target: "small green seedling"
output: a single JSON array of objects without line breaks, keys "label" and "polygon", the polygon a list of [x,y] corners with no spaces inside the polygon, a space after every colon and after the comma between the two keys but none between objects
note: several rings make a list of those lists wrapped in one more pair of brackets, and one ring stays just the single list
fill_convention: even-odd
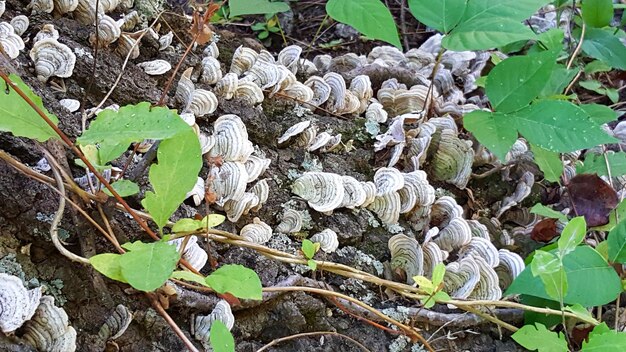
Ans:
[{"label": "small green seedling", "polygon": [[429,295],[426,298],[421,300],[422,305],[427,309],[433,307],[437,301],[447,301],[451,299],[447,293],[443,291],[443,280],[445,273],[445,265],[442,263],[438,263],[433,270],[432,281],[423,276],[414,276],[413,279],[420,289],[424,291]]},{"label": "small green seedling", "polygon": [[313,259],[314,255],[318,252],[320,248],[320,244],[318,243],[314,243],[308,239],[304,239],[302,243],[302,245],[301,250],[307,260],[307,264],[312,270],[316,270],[317,266],[316,262]]},{"label": "small green seedling", "polygon": [[278,24],[278,17],[274,14],[265,14],[265,22],[260,22],[254,23],[251,27],[252,30],[257,33],[257,38],[263,42],[267,46],[271,45],[271,38],[269,37],[271,33],[276,33],[280,32],[280,28]]}]

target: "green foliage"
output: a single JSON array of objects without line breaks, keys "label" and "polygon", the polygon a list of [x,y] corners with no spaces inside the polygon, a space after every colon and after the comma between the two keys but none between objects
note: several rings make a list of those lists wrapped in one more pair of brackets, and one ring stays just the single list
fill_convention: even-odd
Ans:
[{"label": "green foliage", "polygon": [[565,352],[569,351],[565,336],[560,333],[550,331],[542,324],[537,323],[534,325],[525,325],[511,336],[515,341],[525,348],[532,351],[547,352]]},{"label": "green foliage", "polygon": [[129,251],[123,254],[115,254],[107,253],[94,256],[90,258],[90,262],[94,267],[98,271],[110,278],[122,282],[129,283],[133,288],[144,291],[154,291],[165,283],[174,270],[179,259],[179,255],[174,246],[170,245],[163,241],[151,243],[143,243],[137,240],[136,242],[123,244],[122,247]]},{"label": "green foliage", "polygon": [[617,263],[626,263],[626,219],[624,219],[616,225],[609,233],[607,240],[608,248],[608,257],[610,262]]},{"label": "green foliage", "polygon": [[540,168],[544,175],[545,179],[551,182],[560,182],[560,177],[563,172],[563,162],[561,161],[559,153],[552,152],[537,146],[531,144],[531,149],[533,153],[535,161]]},{"label": "green foliage", "polygon": [[219,320],[214,320],[211,325],[209,339],[210,337],[210,344],[214,352],[235,352],[235,344],[234,339],[227,327],[223,322]]},{"label": "green foliage", "polygon": [[587,342],[583,342],[583,347],[581,351],[586,352],[594,352],[617,351],[622,351],[626,350],[626,333],[623,332],[607,331],[603,333],[590,334],[589,341]]},{"label": "green foliage", "polygon": [[206,279],[206,283],[214,290],[219,293],[229,293],[236,297],[244,299],[253,299],[258,300],[262,299],[262,287],[260,279],[254,271],[241,265],[228,264],[221,267],[209,275]]},{"label": "green foliage", "polygon": [[[257,38],[260,40],[264,40],[268,39],[269,35],[272,33],[276,33],[280,32],[280,28],[278,26],[279,23],[277,17],[273,15],[271,16],[266,15],[266,19],[265,22],[258,22],[252,25],[251,28],[253,31],[257,32]],[[271,37],[270,40],[271,43]]]},{"label": "green foliage", "polygon": [[554,210],[550,208],[539,203],[536,203],[530,210],[530,212],[544,217],[562,220],[563,222],[567,222],[568,221],[567,216],[560,212]]},{"label": "green foliage", "polygon": [[210,286],[206,283],[206,279],[204,276],[193,273],[189,271],[184,271],[176,270],[178,271],[173,271],[170,277],[172,279],[176,279],[189,281],[190,282],[194,282],[204,286],[209,287]]},{"label": "green foliage", "polygon": [[433,270],[432,281],[423,276],[414,276],[413,279],[420,289],[426,292],[426,294],[429,296],[421,300],[422,305],[427,309],[433,307],[436,302],[444,302],[451,299],[449,295],[442,290],[443,286],[443,279],[445,275],[445,264],[441,263],[438,263]]},{"label": "green foliage", "polygon": [[584,240],[586,233],[586,223],[584,217],[576,217],[569,221],[565,228],[563,230],[557,243],[558,243],[559,256],[562,258],[566,255],[570,253]]},{"label": "green foliage", "polygon": [[230,11],[229,16],[232,17],[243,15],[262,14],[272,14],[289,11],[290,7],[287,3],[280,1],[260,0],[229,0],[228,2]]},{"label": "green foliage", "polygon": [[409,8],[414,17],[415,17],[422,23],[443,33],[448,33],[458,24],[465,11],[467,0],[442,0],[438,1],[426,0],[408,0]]},{"label": "green foliage", "polygon": [[582,45],[583,52],[596,59],[600,60],[617,69],[626,70],[626,47],[613,32],[612,30],[608,30],[595,28],[588,28],[585,35]]},{"label": "green foliage", "polygon": [[379,0],[361,0],[357,1],[335,0],[329,0],[326,4],[326,11],[329,16],[337,21],[348,24],[368,37],[381,40],[400,48],[401,45],[396,26],[393,18],[388,8]]},{"label": "green foliage", "polygon": [[[125,197],[133,195],[139,193],[140,190],[138,185],[133,182],[129,180],[121,179],[110,184],[113,188],[121,197]],[[109,190],[105,188],[103,191],[106,195],[113,196]]]},{"label": "green foliage", "polygon": [[[12,89],[3,84],[0,93],[0,131],[9,132],[19,137],[25,137],[37,140],[43,142],[51,138],[59,138],[55,131],[43,120],[33,108]],[[54,115],[49,113],[43,106],[41,98],[32,92],[32,90],[22,81],[20,77],[14,74],[10,74],[9,77],[46,115],[56,126],[58,123],[58,118]]]},{"label": "green foliage", "polygon": [[583,164],[578,164],[576,168],[577,173],[581,174],[585,173],[590,174],[597,174],[600,176],[609,176],[609,170],[612,177],[618,177],[626,174],[626,153],[622,152],[607,151],[606,154],[606,159],[604,154],[587,153]]},{"label": "green foliage", "polygon": [[589,115],[592,120],[597,124],[602,124],[610,122],[615,120],[619,117],[616,112],[607,106],[598,104],[583,104],[579,106],[579,107],[586,111]]},{"label": "green foliage", "polygon": [[581,7],[582,11],[582,17],[584,21],[588,26],[595,27],[603,27],[608,25],[613,17],[613,4],[612,0],[584,0]]},{"label": "green foliage", "polygon": [[225,216],[218,214],[210,214],[202,219],[198,220],[187,218],[181,219],[176,222],[172,228],[172,232],[177,233],[182,232],[184,233],[189,232],[189,233],[207,229],[215,227],[219,225],[225,221]]},{"label": "green foliage", "polygon": [[587,80],[578,82],[580,86],[588,90],[594,91],[594,92],[608,97],[613,103],[617,103],[619,100],[619,92],[614,88],[608,88],[603,86],[599,81],[595,80]]},{"label": "green foliage", "polygon": [[317,266],[317,263],[312,259],[317,252],[319,251],[320,247],[320,243],[314,243],[308,239],[304,239],[301,248],[302,252],[307,260],[307,264],[312,270],[316,270]]}]

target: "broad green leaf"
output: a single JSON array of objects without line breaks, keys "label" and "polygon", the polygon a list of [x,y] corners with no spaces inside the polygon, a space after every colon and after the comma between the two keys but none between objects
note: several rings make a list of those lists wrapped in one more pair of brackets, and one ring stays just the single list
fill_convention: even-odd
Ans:
[{"label": "broad green leaf", "polygon": [[582,45],[582,50],[588,55],[596,59],[601,60],[615,68],[622,70],[626,70],[626,47],[615,34],[609,31],[595,28],[588,28],[585,35]]},{"label": "broad green leaf", "polygon": [[218,320],[214,320],[211,325],[209,337],[211,346],[213,351],[218,352],[235,352],[235,344],[234,339],[228,328],[222,321]]},{"label": "broad green leaf", "polygon": [[174,246],[162,241],[150,243],[144,243],[137,241],[127,246],[123,247],[131,250],[122,255],[119,261],[123,275],[130,285],[136,289],[143,291],[153,291],[163,285],[171,275],[174,270],[179,259],[179,254]]},{"label": "broad green leaf", "polygon": [[424,299],[422,303],[424,308],[427,309],[429,309],[433,307],[436,303],[436,301],[434,297],[430,296],[425,299]]},{"label": "broad green leaf", "polygon": [[[562,322],[561,316],[557,315],[545,314],[536,312],[528,311],[524,311],[524,324],[531,324],[540,323],[549,328],[553,327]],[[533,296],[525,295],[520,295],[519,297],[522,304],[528,305],[536,307],[549,308],[557,310],[561,310],[560,303],[550,299],[546,299]]]},{"label": "broad green leaf", "polygon": [[608,176],[610,167],[610,173],[612,177],[618,177],[626,174],[626,153],[622,152],[618,152],[608,151],[605,156],[601,154],[589,153],[585,155],[584,165],[577,164],[576,170],[578,174],[586,173],[589,174],[597,174],[600,176]]},{"label": "broad green leaf", "polygon": [[560,28],[553,28],[549,30],[538,35],[538,39],[543,45],[547,50],[558,49],[563,49],[564,31]]},{"label": "broad green leaf", "polygon": [[311,241],[307,239],[304,239],[302,243],[302,250],[306,258],[313,258],[316,252],[316,248],[315,244]]},{"label": "broad green leaf", "polygon": [[518,110],[526,106],[541,93],[544,87],[551,77],[552,71],[556,64],[556,58],[558,54],[556,51],[547,51],[541,53],[529,55],[510,57],[502,62],[492,69],[488,76],[486,84],[486,93],[495,111],[503,113],[507,113]]},{"label": "broad green leaf", "polygon": [[[140,190],[138,185],[131,181],[126,179],[122,179],[111,183],[112,188],[122,197],[127,197],[139,193]],[[113,196],[111,192],[104,187],[103,192],[110,196]]]},{"label": "broad green leaf", "polygon": [[133,142],[139,142],[145,139],[153,139],[160,140],[169,138],[190,128],[174,111],[163,107],[151,107],[149,103],[143,102],[136,105],[127,105],[116,111],[104,109],[77,141],[81,145],[94,144],[99,146],[100,160],[102,164],[118,158]]},{"label": "broad green leaf", "polygon": [[617,89],[613,88],[605,88],[605,95],[610,99],[612,103],[617,104],[619,100],[619,92]]},{"label": "broad green leaf", "polygon": [[531,268],[533,276],[538,276],[544,274],[550,274],[558,272],[562,267],[561,263],[559,259],[555,254],[541,250],[536,250],[533,260],[531,264]]},{"label": "broad green leaf", "polygon": [[316,270],[317,268],[317,263],[316,261],[312,259],[308,259],[307,262],[307,264],[311,270]]},{"label": "broad green leaf", "polygon": [[562,334],[550,331],[542,324],[536,323],[534,326],[530,325],[525,325],[511,336],[515,341],[525,348],[532,351],[547,352],[569,352],[567,342]]},{"label": "broad green leaf", "polygon": [[596,104],[582,104],[578,106],[588,113],[593,122],[597,124],[602,124],[610,122],[616,120],[618,117],[617,113],[606,105]]},{"label": "broad green leaf", "polygon": [[[94,145],[79,145],[79,148],[85,157],[92,165],[96,170],[101,171],[111,168],[111,166],[101,162],[98,147]],[[87,166],[81,159],[77,158],[73,160],[79,167],[87,168]]]},{"label": "broad green leaf", "polygon": [[593,227],[590,229],[597,231],[611,231],[618,223],[626,218],[626,199],[621,201],[615,209],[610,212],[609,217],[609,223],[601,226]]},{"label": "broad green leaf", "polygon": [[432,277],[432,282],[435,287],[438,287],[443,281],[443,279],[445,275],[445,264],[441,263],[439,263],[434,267]]},{"label": "broad green leaf", "polygon": [[432,281],[427,278],[423,276],[414,276],[413,279],[420,289],[429,294],[432,294],[435,290],[435,286],[434,286]]},{"label": "broad green leaf", "polygon": [[608,242],[609,241],[605,240],[596,245],[595,249],[604,259],[608,261]]},{"label": "broad green leaf", "polygon": [[544,86],[538,96],[541,98],[551,97],[556,95],[563,94],[565,89],[570,83],[574,77],[577,73],[577,70],[572,69],[568,70],[564,65],[555,65],[551,72],[550,78],[546,81]]},{"label": "broad green leaf", "polygon": [[593,123],[585,111],[572,103],[564,101],[543,100],[533,104],[529,107],[516,112],[515,124],[519,133],[531,143],[548,150],[564,153],[593,147],[601,144],[617,142],[617,140],[609,135],[598,125]]},{"label": "broad green leaf", "polygon": [[[621,289],[621,282],[614,269],[606,262],[602,256],[589,246],[578,246],[573,252],[563,258],[563,266],[566,273],[569,288],[563,303],[570,304],[578,303],[585,307],[598,306],[613,301]],[[533,277],[531,268],[527,267],[514,281],[504,294],[523,294],[548,299],[552,299],[546,293],[541,278]],[[597,290],[600,286],[603,290]]]},{"label": "broad green leaf", "polygon": [[607,240],[608,246],[608,257],[610,262],[617,263],[626,263],[626,219],[624,219],[620,222],[609,232]]},{"label": "broad green leaf", "polygon": [[[37,140],[43,142],[51,138],[59,139],[55,131],[43,120],[33,108],[12,89],[3,82],[0,91],[0,131],[9,132],[18,137],[25,137]],[[43,106],[42,99],[38,96],[22,81],[20,77],[14,74],[10,74],[9,77],[46,115],[55,125],[58,125],[58,118],[54,115],[49,113]]]},{"label": "broad green leaf", "polygon": [[402,48],[394,20],[388,8],[379,0],[361,0],[357,1],[335,0],[329,0],[326,4],[326,12],[332,18],[340,22],[345,23],[351,26],[368,37],[381,40],[391,44],[398,48]]},{"label": "broad green leaf", "polygon": [[184,280],[186,281],[198,283],[204,286],[208,286],[205,280],[205,277],[191,272],[189,271],[181,271],[180,270],[172,272],[170,278],[175,279]]},{"label": "broad green leaf", "polygon": [[217,226],[224,222],[225,218],[222,214],[210,214],[202,219],[198,220],[187,218],[181,219],[175,223],[172,228],[172,232],[176,233],[183,232],[193,232],[198,231],[202,229],[206,229],[208,223],[208,228],[212,228]]},{"label": "broad green leaf", "polygon": [[611,330],[606,323],[607,322],[603,322],[600,324],[595,326],[594,328],[589,334],[588,338],[592,338],[594,335],[598,335],[606,333],[611,331]]},{"label": "broad green leaf", "polygon": [[568,311],[574,314],[580,319],[584,321],[592,321],[598,323],[596,319],[591,314],[588,309],[579,304],[573,304],[575,305],[568,306],[564,308],[564,311]]},{"label": "broad green leaf", "polygon": [[209,275],[206,279],[206,283],[214,290],[219,293],[229,293],[236,297],[244,299],[253,299],[258,300],[262,299],[262,287],[260,279],[254,271],[241,265],[228,264],[221,267]]},{"label": "broad green leaf", "polygon": [[549,297],[555,300],[561,301],[563,296],[567,293],[568,286],[567,279],[560,261],[558,257],[551,253],[539,250],[536,250],[531,266],[533,276],[539,276],[544,285],[545,291]]},{"label": "broad green leaf", "polygon": [[613,17],[613,0],[583,0],[581,8],[582,12],[582,17],[584,21],[588,26],[595,27],[603,27],[609,25],[609,24]]},{"label": "broad green leaf", "polygon": [[436,292],[434,296],[433,295],[434,300],[438,301],[439,302],[443,302],[451,300],[450,296],[445,292],[443,291],[440,291]]},{"label": "broad green leaf", "polygon": [[289,11],[290,9],[289,5],[282,1],[276,1],[272,2],[269,0],[229,0],[228,4],[230,9],[230,18],[241,15],[264,14],[271,14]]},{"label": "broad green leaf", "polygon": [[443,33],[447,33],[453,29],[459,22],[464,12],[467,0],[439,0],[435,1],[429,0],[408,0],[409,8],[414,17],[427,26],[431,27]]},{"label": "broad green leaf", "polygon": [[561,161],[559,153],[549,151],[531,144],[531,149],[533,153],[535,161],[543,173],[546,180],[553,182],[560,182],[560,177],[563,172],[563,162]]},{"label": "broad green leaf", "polygon": [[505,160],[506,155],[518,137],[517,131],[512,126],[514,123],[514,117],[499,113],[495,113],[479,110],[475,110],[464,116],[463,121],[464,127],[473,134],[475,138],[501,160]]},{"label": "broad green leaf", "polygon": [[618,351],[622,351],[626,350],[626,333],[622,332],[609,331],[602,334],[598,334],[590,335],[588,342],[583,342],[583,347],[581,351],[586,352],[595,352]]},{"label": "broad green leaf", "polygon": [[584,73],[588,74],[592,74],[602,72],[607,72],[611,70],[611,67],[604,62],[600,60],[595,60],[585,65],[584,72]]},{"label": "broad green leaf", "polygon": [[563,257],[571,252],[582,242],[585,237],[587,228],[586,223],[584,217],[575,217],[569,221],[563,230],[559,238],[558,242],[558,246],[561,257]]},{"label": "broad green leaf", "polygon": [[120,259],[121,255],[112,253],[106,253],[93,256],[88,259],[90,263],[97,271],[111,279],[125,283],[127,282],[122,273],[120,263]]},{"label": "broad green leaf", "polygon": [[539,203],[536,203],[530,210],[530,212],[541,216],[549,218],[558,219],[564,222],[565,222],[569,221],[566,215],[553,209]]},{"label": "broad green leaf", "polygon": [[199,141],[192,128],[179,118],[185,129],[173,137],[162,141],[159,146],[157,153],[158,163],[151,166],[149,172],[149,178],[153,191],[146,192],[145,198],[142,200],[142,204],[152,216],[159,228],[163,228],[169,219],[186,197],[187,192],[191,191],[197,180],[197,176],[202,166],[201,151]]},{"label": "broad green leaf", "polygon": [[524,40],[536,39],[535,33],[520,22],[506,17],[486,17],[460,23],[450,34],[444,37],[441,45],[447,49],[455,51],[476,50],[484,50],[502,46],[514,42]]},{"label": "broad green leaf", "polygon": [[478,19],[490,17],[506,17],[520,22],[534,14],[538,9],[549,2],[545,0],[472,0],[469,1],[462,19],[463,22]]}]

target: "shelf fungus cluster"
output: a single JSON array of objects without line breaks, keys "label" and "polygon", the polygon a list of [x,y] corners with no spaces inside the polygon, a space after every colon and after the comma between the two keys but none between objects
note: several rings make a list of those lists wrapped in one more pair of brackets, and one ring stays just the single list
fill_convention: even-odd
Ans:
[{"label": "shelf fungus cluster", "polygon": [[42,296],[41,287],[30,290],[26,290],[20,278],[0,272],[0,328],[4,334],[14,334],[20,327],[18,338],[24,343],[39,351],[60,352],[72,352],[76,350],[76,331],[69,324],[67,315],[63,309],[55,306],[53,296]]}]

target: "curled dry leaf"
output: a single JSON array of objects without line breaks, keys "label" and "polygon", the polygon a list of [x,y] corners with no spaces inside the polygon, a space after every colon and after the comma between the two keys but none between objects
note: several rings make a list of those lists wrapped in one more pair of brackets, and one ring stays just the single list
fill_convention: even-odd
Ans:
[{"label": "curled dry leaf", "polygon": [[558,235],[557,230],[556,224],[558,219],[547,218],[540,221],[534,226],[531,233],[531,237],[534,241],[543,242],[549,242]]}]

